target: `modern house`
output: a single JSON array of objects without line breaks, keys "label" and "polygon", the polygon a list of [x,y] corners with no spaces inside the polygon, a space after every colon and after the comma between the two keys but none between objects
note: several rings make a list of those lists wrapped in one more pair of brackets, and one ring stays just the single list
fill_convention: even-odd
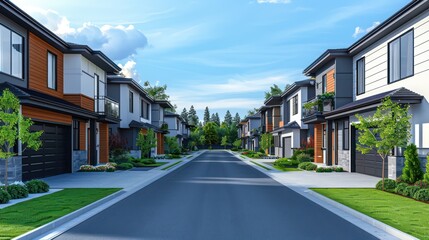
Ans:
[{"label": "modern house", "polygon": [[[421,0],[411,1],[411,2],[377,27],[352,45],[347,50],[352,59],[353,77],[352,75],[353,102],[342,106],[324,116],[327,121],[335,121],[339,119],[346,119],[345,126],[347,125],[349,147],[347,151],[351,171],[377,176],[381,176],[382,170],[381,159],[373,152],[362,154],[356,150],[356,145],[358,133],[351,123],[357,122],[355,112],[363,115],[372,114],[377,106],[379,106],[385,97],[390,97],[393,101],[403,104],[410,104],[409,114],[412,115],[411,122],[412,143],[416,144],[420,156],[425,157],[429,152],[429,89],[425,84],[429,76],[429,1]],[[387,176],[394,179],[401,174],[404,163],[403,153],[402,149],[395,149],[389,159],[384,170]]]},{"label": "modern house", "polygon": [[280,122],[272,132],[274,139],[275,156],[290,158],[293,154],[293,150],[301,147],[301,145],[312,142],[313,136],[313,130],[312,125],[308,125],[302,122],[302,111],[303,109],[302,104],[315,97],[315,81],[310,79],[298,81],[289,86],[281,95],[282,101],[280,109]]},{"label": "modern house", "polygon": [[165,154],[164,149],[165,140],[164,138],[166,133],[167,135],[168,131],[168,126],[165,121],[165,113],[166,113],[168,109],[173,109],[174,107],[169,101],[165,100],[155,100],[155,101],[151,106],[151,124],[161,129],[161,132],[157,132],[157,140],[156,155],[161,155]]},{"label": "modern house", "polygon": [[258,151],[260,146],[259,145],[260,136],[261,130],[261,117],[260,113],[256,113],[256,114],[248,116],[243,120],[239,123],[239,138],[241,139],[242,143],[242,148],[245,149],[254,151]]},{"label": "modern house", "polygon": [[179,146],[182,147],[186,147],[190,132],[189,127],[184,119],[178,114],[167,111],[166,111],[164,116],[166,124],[168,125],[168,131],[167,136],[174,137],[176,137],[178,141]]},{"label": "modern house", "polygon": [[325,119],[326,114],[347,104],[353,101],[353,79],[352,75],[353,71],[352,62],[352,58],[349,54],[347,49],[330,49],[326,51],[309,66],[304,70],[304,74],[315,79],[315,98],[303,104],[302,123],[313,125],[314,137],[314,162],[329,165],[336,165],[340,166],[349,171],[349,167],[346,162],[348,158],[347,153],[350,144],[346,139],[349,139],[348,132],[341,129],[346,129],[349,124],[347,119],[339,119],[335,121]]},{"label": "modern house", "polygon": [[[272,96],[264,102],[264,106],[262,106],[259,110],[261,122],[261,133],[268,133],[272,134],[273,130],[278,128],[282,124],[281,113],[282,97],[280,96]],[[280,142],[276,142],[276,138],[274,138],[274,144],[272,148],[268,150],[267,154],[274,155],[275,155],[275,146],[280,146]]]},{"label": "modern house", "polygon": [[[119,121],[117,114],[117,105],[113,102],[107,104],[104,98],[106,94],[105,90],[106,72],[116,73],[120,71],[119,67],[103,54],[88,47],[67,43],[36,21],[23,11],[9,1],[0,1],[0,42],[1,48],[0,71],[0,90],[8,89],[18,97],[20,101],[22,114],[26,117],[30,117],[34,122],[31,130],[44,130],[41,138],[43,145],[37,152],[30,150],[22,151],[22,147],[19,143],[17,149],[18,156],[9,161],[9,181],[39,178],[75,171],[83,164],[95,164],[107,162],[108,142],[108,124]],[[1,169],[0,176],[5,171]]]}]

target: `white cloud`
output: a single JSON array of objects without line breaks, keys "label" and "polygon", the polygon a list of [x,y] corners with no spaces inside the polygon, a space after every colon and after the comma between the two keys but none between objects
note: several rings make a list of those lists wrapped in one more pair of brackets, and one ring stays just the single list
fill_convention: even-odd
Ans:
[{"label": "white cloud", "polygon": [[138,82],[140,82],[140,77],[136,69],[136,62],[133,60],[128,60],[123,66],[122,64],[118,64],[118,66],[122,68],[121,75],[122,73],[125,77],[132,78]]},{"label": "white cloud", "polygon": [[257,3],[262,4],[268,3],[269,4],[286,4],[291,2],[291,0],[257,0]]},{"label": "white cloud", "polygon": [[381,23],[378,21],[374,22],[373,23],[370,27],[369,27],[365,29],[359,26],[356,27],[354,32],[352,36],[355,38],[356,38],[360,35],[364,33],[367,33],[371,31]]},{"label": "white cloud", "polygon": [[29,10],[30,14],[42,24],[65,40],[75,43],[88,45],[92,48],[103,52],[110,58],[114,60],[121,60],[136,54],[138,49],[141,49],[147,46],[147,40],[146,36],[132,25],[125,26],[121,25],[107,25],[99,26],[89,23],[85,23],[80,27],[76,28],[72,27],[69,20],[65,17],[54,11],[35,8],[30,8]]}]

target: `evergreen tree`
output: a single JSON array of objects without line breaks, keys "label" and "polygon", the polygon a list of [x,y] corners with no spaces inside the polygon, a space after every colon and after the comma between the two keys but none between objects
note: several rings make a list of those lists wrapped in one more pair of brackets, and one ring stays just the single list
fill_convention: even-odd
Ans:
[{"label": "evergreen tree", "polygon": [[216,120],[216,117],[214,113],[212,115],[211,113],[210,122],[214,122],[215,124]]},{"label": "evergreen tree", "polygon": [[208,123],[209,121],[210,123],[210,114],[209,109],[210,108],[206,107],[204,113],[204,120],[203,118],[204,122],[204,125]]},{"label": "evergreen tree", "polygon": [[402,176],[401,176],[404,181],[410,184],[414,184],[417,181],[421,180],[423,177],[423,171],[421,170],[420,161],[418,154],[417,149],[415,144],[412,144],[408,145],[404,153],[405,157],[405,166],[402,171]]},{"label": "evergreen tree", "polygon": [[237,112],[233,120],[233,123],[235,126],[239,124],[241,120],[240,116]]},{"label": "evergreen tree", "polygon": [[189,123],[188,114],[187,110],[188,109],[184,108],[181,114],[181,116],[186,123]]},{"label": "evergreen tree", "polygon": [[279,85],[273,84],[274,85],[270,87],[270,91],[269,92],[265,92],[265,100],[268,100],[270,97],[275,96],[280,96],[282,94],[282,90],[277,86]]},{"label": "evergreen tree", "polygon": [[192,104],[188,113],[188,120],[190,125],[197,126],[199,122],[199,119],[196,113],[195,109],[193,105]]},{"label": "evergreen tree", "polygon": [[224,123],[226,123],[229,127],[232,123],[232,116],[229,110],[228,109],[224,117]]},{"label": "evergreen tree", "polygon": [[219,126],[220,126],[220,120],[219,115],[220,114],[216,113],[215,114],[214,122]]}]

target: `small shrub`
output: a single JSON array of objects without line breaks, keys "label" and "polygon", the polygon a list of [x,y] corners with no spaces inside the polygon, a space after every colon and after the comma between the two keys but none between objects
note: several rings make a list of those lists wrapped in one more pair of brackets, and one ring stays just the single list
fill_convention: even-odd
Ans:
[{"label": "small shrub", "polygon": [[414,184],[414,185],[419,187],[422,188],[429,188],[429,183],[423,180],[418,180],[420,181],[416,181]]},{"label": "small shrub", "polygon": [[259,148],[259,153],[262,153],[264,156],[266,154],[265,150],[261,148]]},{"label": "small shrub", "polygon": [[336,172],[344,172],[344,169],[341,167],[335,167],[333,170]]},{"label": "small shrub", "polygon": [[4,204],[9,202],[11,198],[11,195],[9,193],[2,189],[0,189],[0,204]]},{"label": "small shrub", "polygon": [[28,191],[27,187],[24,185],[16,184],[12,184],[7,187],[7,190],[11,197],[11,199],[19,199],[28,197],[29,192]]},{"label": "small shrub", "polygon": [[114,157],[109,161],[119,164],[124,163],[126,163],[130,162],[131,158],[129,154],[127,153],[125,153],[123,154],[118,155]]},{"label": "small shrub", "polygon": [[415,144],[412,144],[408,145],[404,153],[405,157],[405,165],[402,171],[402,179],[406,182],[410,184],[414,184],[417,181],[423,179],[423,173],[420,166],[420,160],[418,154],[417,149]]},{"label": "small shrub", "polygon": [[316,172],[321,173],[321,172],[325,172],[325,168],[323,167],[318,167],[317,169],[316,167]]},{"label": "small shrub", "polygon": [[309,171],[313,171],[317,169],[317,165],[312,163],[308,165],[307,166],[305,170]]},{"label": "small shrub", "polygon": [[35,179],[27,182],[25,184],[27,188],[29,193],[31,194],[36,193],[44,193],[49,191],[49,185],[45,182],[42,180]]},{"label": "small shrub", "polygon": [[296,160],[300,162],[309,162],[313,161],[312,157],[308,154],[304,153],[301,153],[296,156]]},{"label": "small shrub", "polygon": [[403,195],[409,197],[411,197],[412,198],[416,192],[420,190],[420,188],[416,186],[407,186],[404,191]]},{"label": "small shrub", "polygon": [[404,195],[405,188],[409,185],[405,183],[398,183],[395,189],[395,193],[402,195]]},{"label": "small shrub", "polygon": [[95,171],[95,167],[91,165],[81,165],[79,169],[79,171],[84,172],[91,172]]},{"label": "small shrub", "polygon": [[176,159],[181,158],[181,156],[177,154],[168,154],[165,156],[169,159]]},{"label": "small shrub", "polygon": [[[385,179],[384,182],[384,190],[390,192],[394,192],[394,191],[396,187],[396,181],[391,179]],[[380,180],[376,185],[376,189],[381,190],[382,190],[382,180]]]},{"label": "small shrub", "polygon": [[415,200],[424,201],[429,201],[429,189],[421,189],[417,191],[413,196],[413,197]]},{"label": "small shrub", "polygon": [[129,163],[122,163],[117,165],[117,169],[122,170],[127,170],[133,168],[133,164]]},{"label": "small shrub", "polygon": [[396,182],[399,183],[403,183],[404,182],[402,178],[402,176],[400,176],[396,178]]},{"label": "small shrub", "polygon": [[428,183],[429,183],[429,154],[427,157],[426,170],[425,175],[424,173],[423,180]]},{"label": "small shrub", "polygon": [[329,168],[325,168],[325,172],[333,172],[333,168],[327,167]]},{"label": "small shrub", "polygon": [[283,167],[281,168],[286,168],[297,167],[299,163],[298,161],[290,159],[284,158],[279,158],[281,159],[277,159],[274,163],[274,166]]},{"label": "small shrub", "polygon": [[304,153],[310,155],[310,157],[314,157],[314,148],[308,148],[304,150]]},{"label": "small shrub", "polygon": [[142,159],[141,162],[145,164],[156,164],[156,160],[151,158],[147,159]]},{"label": "small shrub", "polygon": [[305,170],[306,170],[306,168],[309,164],[313,164],[310,162],[300,162],[302,163],[298,164],[298,168]]}]

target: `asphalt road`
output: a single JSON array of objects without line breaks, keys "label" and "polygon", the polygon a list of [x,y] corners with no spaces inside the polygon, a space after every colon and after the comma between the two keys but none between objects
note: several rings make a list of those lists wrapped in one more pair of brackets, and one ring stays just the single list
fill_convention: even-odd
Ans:
[{"label": "asphalt road", "polygon": [[225,239],[261,239],[265,240],[272,239],[337,239],[346,240],[356,239],[363,240],[376,238],[352,224],[287,188],[237,159],[227,152],[211,151],[201,155],[191,162],[155,182],[73,228],[55,239],[72,239],[194,239],[200,240],[209,239],[218,240]]}]

